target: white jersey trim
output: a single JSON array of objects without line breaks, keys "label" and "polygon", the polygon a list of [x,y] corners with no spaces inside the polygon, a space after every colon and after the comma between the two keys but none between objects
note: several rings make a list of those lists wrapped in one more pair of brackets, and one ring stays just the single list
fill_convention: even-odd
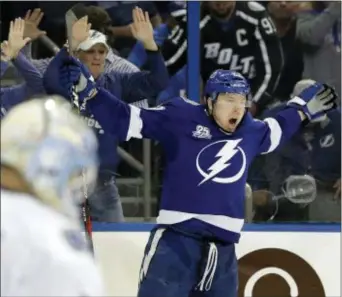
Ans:
[{"label": "white jersey trim", "polygon": [[175,17],[186,16],[187,13],[186,9],[181,9],[174,11],[170,13],[172,17]]},{"label": "white jersey trim", "polygon": [[279,146],[282,135],[282,130],[278,122],[278,121],[273,118],[267,118],[263,120],[266,123],[270,130],[269,137],[270,142],[270,146],[268,150],[264,152],[260,153],[262,154],[266,154],[269,153],[273,151]]},{"label": "white jersey trim", "polygon": [[304,106],[308,103],[301,98],[297,96],[293,97],[290,101],[287,102],[289,103],[293,103],[297,104],[301,106]]},{"label": "white jersey trim", "polygon": [[187,40],[185,40],[182,44],[180,48],[177,51],[171,58],[166,61],[165,60],[165,65],[168,66],[169,66],[175,63],[183,54],[186,51],[187,47]]},{"label": "white jersey trim", "polygon": [[254,18],[239,10],[237,10],[235,14],[239,16],[249,23],[254,24],[252,25],[258,26],[258,19]]},{"label": "white jersey trim", "polygon": [[243,12],[241,11],[237,11],[236,14],[246,21],[256,26],[256,28],[254,34],[259,43],[260,48],[265,67],[265,74],[264,79],[261,85],[257,91],[254,95],[252,99],[254,102],[258,102],[263,93],[266,91],[271,79],[272,75],[272,70],[270,62],[266,45],[264,39],[263,39],[259,29],[258,26],[259,23],[257,19],[249,16]]},{"label": "white jersey trim", "polygon": [[170,225],[180,223],[192,219],[196,219],[205,222],[209,224],[227,231],[236,233],[240,233],[244,224],[244,219],[233,218],[228,216],[220,215],[199,214],[176,211],[166,210],[160,210],[159,215],[157,218],[157,223],[160,224]]},{"label": "white jersey trim", "polygon": [[256,28],[255,32],[255,36],[258,41],[259,41],[259,44],[264,62],[265,70],[265,74],[264,79],[260,87],[254,96],[252,100],[255,102],[259,101],[260,98],[265,91],[266,91],[271,79],[272,75],[272,70],[270,62],[266,45],[258,28]]},{"label": "white jersey trim", "polygon": [[[169,66],[175,63],[183,54],[186,51],[187,47],[187,39],[185,39],[185,40],[179,48],[174,55],[167,60],[165,61],[165,65],[168,66]],[[201,20],[200,25],[200,29],[202,29],[208,22],[211,18],[210,15],[207,15]]]},{"label": "white jersey trim", "polygon": [[135,106],[131,105],[129,105],[130,109],[130,117],[127,135],[126,137],[126,141],[130,140],[132,138],[136,138],[140,139],[144,137],[142,137],[142,133],[143,123],[141,117],[140,118],[141,109]]}]

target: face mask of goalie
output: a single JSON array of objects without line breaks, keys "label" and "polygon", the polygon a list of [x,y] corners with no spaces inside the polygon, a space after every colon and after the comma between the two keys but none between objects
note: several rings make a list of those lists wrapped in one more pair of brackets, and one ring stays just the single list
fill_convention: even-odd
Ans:
[{"label": "face mask of goalie", "polygon": [[[79,206],[94,189],[97,173],[97,143],[95,135],[78,116],[71,111],[71,106],[62,99],[58,100],[50,97],[46,100],[38,99],[26,102],[15,107],[3,118],[1,128],[1,162],[4,169],[1,173],[1,187],[17,192],[26,193],[40,200],[47,205],[72,218],[78,219],[80,215],[80,210]],[[25,116],[30,113],[30,117]]]}]

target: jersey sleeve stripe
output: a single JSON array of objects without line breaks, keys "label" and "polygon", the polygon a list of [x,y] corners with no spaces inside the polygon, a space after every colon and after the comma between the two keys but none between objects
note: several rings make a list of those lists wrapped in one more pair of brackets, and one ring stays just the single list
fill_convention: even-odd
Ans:
[{"label": "jersey sleeve stripe", "polygon": [[178,9],[180,10],[176,10],[172,12],[171,11],[171,16],[174,17],[186,16],[187,11],[185,10],[187,9]]},{"label": "jersey sleeve stripe", "polygon": [[236,15],[240,16],[242,18],[246,21],[256,26],[258,26],[258,20],[255,18],[254,18],[239,10],[237,12],[236,10]]},{"label": "jersey sleeve stripe", "polygon": [[269,135],[269,139],[270,145],[268,150],[264,152],[262,152],[262,154],[266,154],[271,152],[275,150],[278,146],[280,143],[282,135],[282,130],[277,120],[276,120],[272,118],[267,118],[263,121],[266,123],[270,130]]},{"label": "jersey sleeve stripe", "polygon": [[265,76],[263,81],[260,87],[255,94],[252,99],[254,102],[258,102],[264,92],[266,91],[271,79],[272,75],[272,70],[266,45],[261,34],[259,29],[258,28],[258,24],[259,24],[258,20],[254,18],[249,16],[243,12],[241,11],[237,11],[236,14],[246,21],[256,26],[255,33],[254,33],[257,40],[258,40],[261,51],[261,54],[264,62],[265,68]]},{"label": "jersey sleeve stripe", "polygon": [[187,48],[187,40],[185,40],[182,44],[180,48],[177,51],[171,58],[166,61],[165,60],[165,65],[168,66],[172,65],[173,64],[183,55]]},{"label": "jersey sleeve stripe", "polygon": [[137,138],[141,139],[142,137],[142,131],[143,123],[140,115],[141,111],[141,109],[136,107],[137,106],[129,105],[130,109],[130,117],[128,130],[127,134],[126,141],[130,140],[132,138]]},{"label": "jersey sleeve stripe", "polygon": [[[173,64],[183,55],[187,48],[187,38],[186,36],[185,40],[173,56],[165,62],[166,67],[167,66],[169,66]],[[208,14],[207,16],[202,19],[200,23],[200,29],[202,29],[208,22],[211,18]]]},{"label": "jersey sleeve stripe", "polygon": [[264,79],[260,87],[254,96],[252,100],[255,102],[258,102],[262,95],[266,90],[270,82],[272,75],[272,70],[270,62],[266,45],[258,28],[256,28],[255,32],[255,36],[259,42],[259,44],[261,51],[262,57],[264,61],[265,69],[265,74]]},{"label": "jersey sleeve stripe", "polygon": [[139,108],[147,108],[149,107],[148,103],[148,99],[145,99],[131,103],[131,105],[135,106]]},{"label": "jersey sleeve stripe", "polygon": [[302,106],[306,105],[306,102],[301,98],[296,96],[292,98],[288,103],[294,103],[299,105]]}]

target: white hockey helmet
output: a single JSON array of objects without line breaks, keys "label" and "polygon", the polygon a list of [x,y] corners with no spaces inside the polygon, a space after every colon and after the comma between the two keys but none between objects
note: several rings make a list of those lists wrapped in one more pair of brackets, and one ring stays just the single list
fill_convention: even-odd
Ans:
[{"label": "white hockey helmet", "polygon": [[70,104],[63,97],[53,96],[47,96],[26,101],[12,108],[1,121],[1,164],[17,170],[29,185],[36,196],[47,204],[69,215],[76,215],[76,206],[83,202],[84,196],[94,189],[97,175],[98,164],[97,153],[97,140],[94,133],[78,115],[73,112]]}]

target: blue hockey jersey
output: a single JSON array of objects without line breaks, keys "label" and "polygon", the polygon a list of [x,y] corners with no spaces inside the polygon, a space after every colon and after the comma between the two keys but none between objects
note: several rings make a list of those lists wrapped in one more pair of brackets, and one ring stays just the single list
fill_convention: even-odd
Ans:
[{"label": "blue hockey jersey", "polygon": [[[87,107],[99,121],[105,132],[114,133],[120,140],[128,140],[132,138],[147,138],[158,140],[163,147],[166,157],[166,167],[164,173],[161,206],[157,223],[163,225],[180,225],[189,231],[199,234],[205,229],[210,231],[211,236],[227,242],[238,242],[244,222],[245,189],[248,167],[256,155],[271,152],[282,142],[291,137],[301,125],[301,120],[297,110],[288,107],[272,118],[268,118],[263,121],[255,120],[247,113],[236,132],[231,134],[221,131],[208,115],[204,106],[182,98],[176,98],[163,106],[147,109],[141,109],[120,101],[103,89],[99,89],[98,93],[94,99],[88,101]],[[187,223],[192,228],[187,228]]]}]

